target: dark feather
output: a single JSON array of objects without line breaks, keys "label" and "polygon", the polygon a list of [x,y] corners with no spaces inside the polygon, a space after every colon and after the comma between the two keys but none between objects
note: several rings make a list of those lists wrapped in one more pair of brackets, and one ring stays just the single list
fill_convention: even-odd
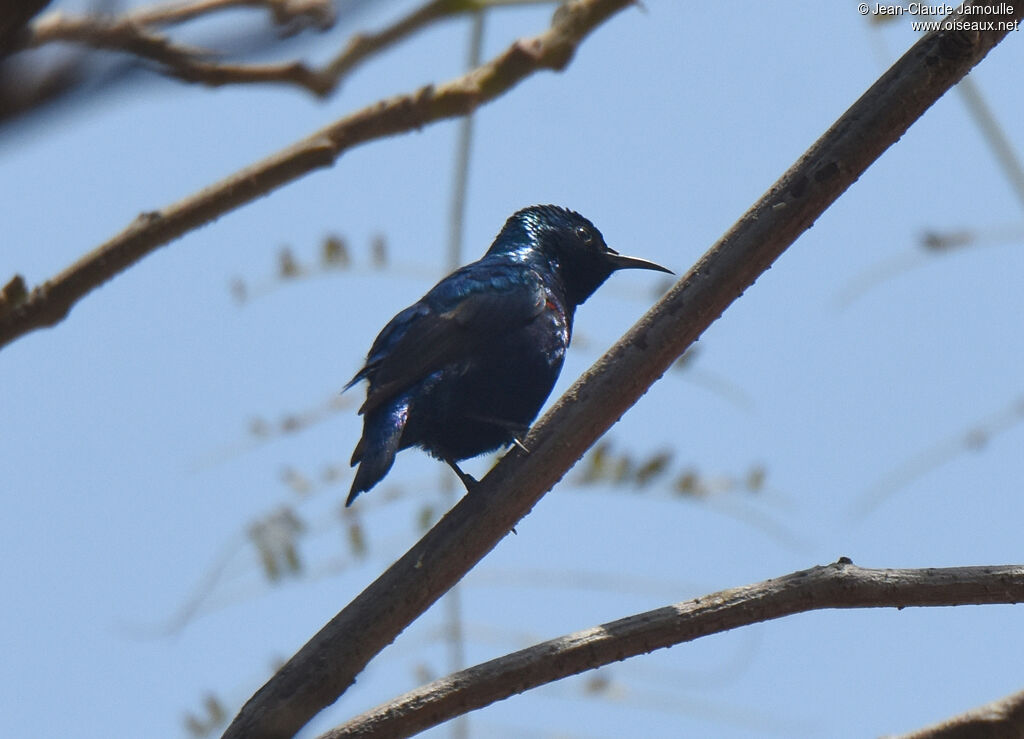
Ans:
[{"label": "dark feather", "polygon": [[[473,356],[486,346],[500,341],[504,335],[529,323],[544,309],[546,303],[545,290],[538,274],[520,269],[514,274],[507,265],[492,265],[489,275],[465,275],[458,272],[446,279],[419,302],[428,305],[428,310],[412,310],[386,338],[387,350],[376,359],[371,359],[354,381],[365,377],[371,380],[371,387],[358,413],[369,413],[411,386],[439,369],[456,365]],[[461,294],[452,295],[455,285]]]}]

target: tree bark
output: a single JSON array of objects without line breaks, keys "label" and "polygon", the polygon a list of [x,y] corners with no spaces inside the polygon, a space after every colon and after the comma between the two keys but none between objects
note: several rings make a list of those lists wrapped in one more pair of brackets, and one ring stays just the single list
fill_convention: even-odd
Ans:
[{"label": "tree bark", "polygon": [[[538,686],[624,659],[743,626],[814,610],[844,608],[935,606],[1024,602],[1024,565],[1014,566],[900,570],[859,568],[844,558],[831,565],[816,567],[749,586],[732,589],[636,615],[553,639],[436,680],[363,714],[322,735],[319,739],[383,736],[406,737],[468,712]],[[994,710],[969,719],[966,715],[955,720],[977,727],[979,718],[992,726]],[[1003,729],[1014,711],[999,710]],[[930,734],[914,735],[907,739],[925,739]],[[1020,697],[1014,709],[1021,713]]]}]

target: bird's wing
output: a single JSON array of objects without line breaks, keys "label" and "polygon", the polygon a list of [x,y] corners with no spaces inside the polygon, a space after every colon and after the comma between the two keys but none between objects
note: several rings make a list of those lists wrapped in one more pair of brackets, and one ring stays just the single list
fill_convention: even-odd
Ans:
[{"label": "bird's wing", "polygon": [[367,356],[365,364],[348,383],[344,386],[344,390],[348,390],[362,380],[366,379],[373,382],[377,370],[390,350],[398,343],[409,329],[413,325],[420,319],[430,314],[430,308],[422,298],[421,300],[398,313],[388,322],[375,339]]},{"label": "bird's wing", "polygon": [[491,265],[479,262],[454,273],[436,286],[420,301],[396,316],[377,339],[364,368],[353,381],[366,377],[372,381],[360,413],[367,413],[438,369],[472,356],[482,345],[533,320],[545,307],[547,295],[539,274],[520,265]]}]

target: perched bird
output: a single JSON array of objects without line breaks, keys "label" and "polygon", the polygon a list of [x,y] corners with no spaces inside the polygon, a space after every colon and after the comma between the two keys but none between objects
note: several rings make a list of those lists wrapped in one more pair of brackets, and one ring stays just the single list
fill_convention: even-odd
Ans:
[{"label": "perched bird", "polygon": [[363,432],[350,461],[358,468],[345,506],[378,483],[390,469],[398,451],[415,445],[449,464],[469,490],[476,481],[461,470],[456,462],[520,441],[556,383],[570,339],[575,311],[615,270],[633,268],[672,272],[652,262],[619,254],[607,246],[599,230],[582,215],[550,204],[521,209],[509,218],[484,256],[441,280],[424,297],[395,316],[377,336],[362,367],[345,389],[364,379],[369,381],[366,399],[358,411],[364,418]]}]

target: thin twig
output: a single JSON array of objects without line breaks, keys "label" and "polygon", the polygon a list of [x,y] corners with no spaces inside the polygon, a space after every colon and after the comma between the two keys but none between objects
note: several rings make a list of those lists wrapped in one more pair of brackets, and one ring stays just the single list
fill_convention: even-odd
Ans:
[{"label": "thin twig", "polygon": [[820,566],[748,586],[731,589],[621,619],[550,640],[455,673],[414,690],[369,711],[322,735],[319,739],[380,736],[405,737],[526,690],[622,660],[739,627],[811,611],[836,608],[921,607],[1018,603],[1024,601],[1024,565],[931,569],[864,569],[843,559],[831,565]]},{"label": "thin twig", "polygon": [[983,137],[1014,190],[1020,204],[1024,207],[1024,167],[1007,134],[972,78],[966,77],[958,86],[958,90]]},{"label": "thin twig", "polygon": [[[891,145],[943,94],[987,54],[1008,31],[941,30],[924,36],[889,70],[802,156],[693,268],[543,416],[524,441],[530,452],[511,451],[424,537],[328,623],[247,702],[224,735],[226,739],[291,737],[317,712],[339,698],[369,661],[489,552],[586,451],[767,268]],[[1015,20],[1024,16],[1024,5],[1017,4],[1011,16],[973,15],[975,22]]]},{"label": "thin twig", "polygon": [[472,72],[436,87],[427,86],[414,93],[383,100],[335,122],[274,155],[161,210],[141,214],[126,229],[17,301],[0,301],[0,348],[28,332],[60,322],[79,299],[158,248],[182,235],[315,170],[331,166],[340,154],[362,143],[413,130],[433,122],[463,115],[497,98],[530,75],[542,69],[561,70],[569,63],[582,40],[612,15],[630,4],[632,0],[575,0],[564,7],[547,31],[533,38],[516,40],[507,50]]},{"label": "thin twig", "polygon": [[855,498],[849,510],[851,517],[859,520],[865,518],[887,500],[919,479],[966,452],[977,452],[982,449],[994,438],[1024,423],[1024,397],[1018,397],[997,412],[974,423],[969,428],[933,444],[904,461],[872,484],[866,491]]},{"label": "thin twig", "polygon": [[554,0],[432,0],[386,28],[374,33],[358,34],[350,38],[345,47],[317,73],[321,78],[321,82],[327,90],[326,94],[333,92],[343,79],[357,66],[371,56],[415,33],[429,24],[445,17],[472,12],[480,12],[488,8],[507,5],[550,4]]},{"label": "thin twig", "polygon": [[453,0],[431,0],[384,29],[374,33],[356,34],[350,38],[343,49],[318,72],[327,94],[333,91],[352,70],[372,55],[403,40],[431,23],[448,16],[472,10],[472,3],[460,2]]}]

